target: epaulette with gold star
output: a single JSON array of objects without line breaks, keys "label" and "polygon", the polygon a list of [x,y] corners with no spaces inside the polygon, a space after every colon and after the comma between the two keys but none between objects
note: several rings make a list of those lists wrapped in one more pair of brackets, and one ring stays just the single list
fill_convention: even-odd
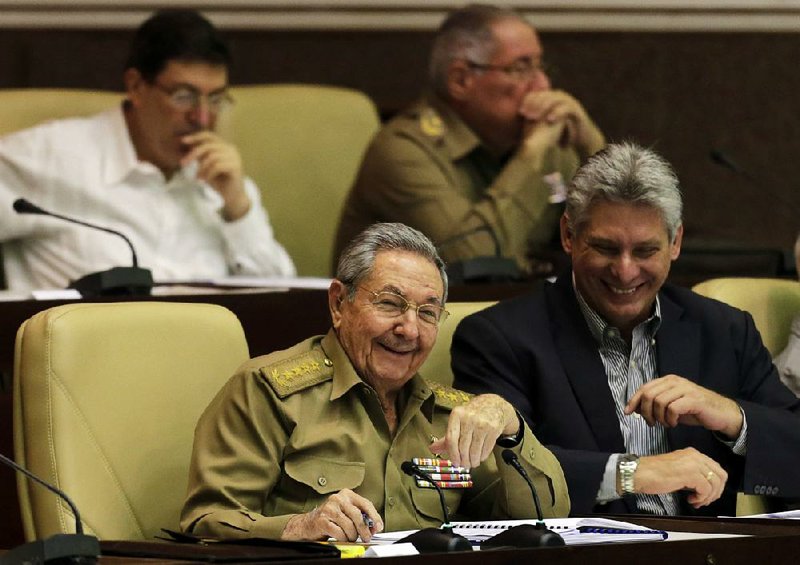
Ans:
[{"label": "epaulette with gold star", "polygon": [[419,116],[419,127],[421,131],[425,136],[433,138],[441,138],[444,134],[446,130],[445,125],[438,113],[430,107],[423,109]]},{"label": "epaulette with gold star", "polygon": [[333,365],[321,349],[314,349],[291,358],[282,360],[259,369],[262,375],[280,398],[284,398],[292,394],[331,379],[333,375]]},{"label": "epaulette with gold star", "polygon": [[457,389],[439,384],[434,382],[426,381],[431,390],[435,396],[435,401],[437,405],[448,409],[452,409],[460,405],[466,404],[472,399],[473,395]]}]

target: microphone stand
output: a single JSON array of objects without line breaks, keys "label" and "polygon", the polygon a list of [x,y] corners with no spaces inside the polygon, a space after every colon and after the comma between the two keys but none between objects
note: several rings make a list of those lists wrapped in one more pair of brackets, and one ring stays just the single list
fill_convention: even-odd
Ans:
[{"label": "microphone stand", "polygon": [[84,534],[82,523],[77,507],[69,497],[64,492],[45,481],[4,455],[0,454],[0,462],[14,469],[54,493],[67,503],[75,517],[76,534],[56,534],[47,538],[29,542],[15,548],[0,556],[0,565],[24,565],[48,563],[52,565],[90,563],[95,563],[100,553],[100,546],[96,537]]},{"label": "microphone stand", "polygon": [[13,209],[20,214],[28,214],[48,216],[86,227],[106,232],[121,237],[129,246],[132,256],[132,267],[116,267],[103,271],[88,274],[76,280],[70,282],[69,287],[78,290],[83,297],[90,297],[106,295],[149,295],[153,284],[152,274],[150,270],[139,267],[136,252],[130,239],[122,233],[118,231],[45,210],[23,198],[19,198],[13,202]]},{"label": "microphone stand", "polygon": [[523,277],[515,261],[502,256],[499,239],[489,225],[482,225],[451,237],[443,241],[437,246],[440,251],[445,248],[462,240],[472,234],[485,231],[491,237],[494,247],[494,255],[474,257],[450,263],[447,267],[448,278],[451,284],[459,284],[475,282],[508,282],[522,280]]},{"label": "microphone stand", "polygon": [[465,551],[472,551],[472,547],[469,541],[462,536],[453,532],[449,515],[442,490],[429,474],[421,470],[417,465],[410,461],[404,461],[401,466],[401,470],[408,475],[427,481],[437,490],[442,508],[444,521],[441,528],[428,528],[422,529],[394,543],[412,543],[419,553]]},{"label": "microphone stand", "polygon": [[553,547],[566,545],[563,538],[558,534],[548,529],[544,521],[538,494],[524,467],[520,463],[516,454],[508,448],[502,452],[502,457],[505,463],[513,467],[522,477],[528,485],[533,496],[534,503],[538,518],[536,524],[524,524],[512,527],[481,543],[481,548],[518,547]]}]

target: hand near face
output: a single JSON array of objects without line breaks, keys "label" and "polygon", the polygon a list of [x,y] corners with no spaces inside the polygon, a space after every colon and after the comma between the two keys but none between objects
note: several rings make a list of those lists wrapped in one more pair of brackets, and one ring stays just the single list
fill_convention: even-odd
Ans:
[{"label": "hand near face", "polygon": [[600,150],[605,144],[605,139],[584,108],[576,99],[566,92],[558,90],[531,91],[524,99],[520,109],[520,114],[529,122],[533,124],[545,123],[550,124],[563,123],[563,133],[557,142],[562,146],[570,146],[575,148],[584,156],[588,156]]},{"label": "hand near face", "polygon": [[485,394],[474,397],[469,403],[454,408],[450,415],[445,436],[430,445],[432,453],[446,453],[455,466],[476,467],[490,455],[498,438],[502,435],[513,435],[519,430],[519,421],[513,407],[499,395]]},{"label": "hand near face", "polygon": [[658,423],[670,428],[681,424],[701,426],[709,430],[719,432],[732,440],[739,436],[743,420],[738,404],[734,401],[676,375],[668,375],[649,382],[642,386],[629,400],[624,410],[626,415],[637,412],[652,426]]},{"label": "hand near face", "polygon": [[[348,489],[344,489],[327,498],[323,504],[310,512],[293,516],[287,523],[281,537],[288,540],[324,540],[331,538],[341,541],[355,541],[360,537],[363,542],[369,542],[373,534],[383,530],[383,521],[371,502]],[[364,519],[364,515],[368,516],[373,522],[372,529],[367,526]]]},{"label": "hand near face", "polygon": [[189,151],[182,157],[181,164],[185,165],[196,160],[198,165],[197,177],[206,182],[220,194],[224,202],[222,214],[226,221],[234,221],[245,215],[250,208],[251,202],[244,189],[244,179],[242,161],[239,153],[235,146],[208,130],[205,130],[182,137],[182,141]]},{"label": "hand near face", "polygon": [[720,497],[728,477],[726,471],[716,462],[693,448],[687,448],[664,454],[641,457],[634,475],[634,492],[645,494],[662,494],[674,492],[683,489],[693,490],[686,500],[695,508],[709,505]]}]

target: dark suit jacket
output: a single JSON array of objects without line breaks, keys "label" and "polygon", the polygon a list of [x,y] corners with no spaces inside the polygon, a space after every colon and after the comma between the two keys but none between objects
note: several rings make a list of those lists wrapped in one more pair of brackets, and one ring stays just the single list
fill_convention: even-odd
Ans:
[{"label": "dark suit jacket", "polygon": [[[616,501],[600,507],[594,503],[609,455],[626,452],[597,344],[580,312],[569,273],[540,292],[508,300],[463,319],[455,332],[451,353],[456,387],[473,392],[496,392],[510,401],[530,424],[537,437],[555,453],[564,470],[570,492],[573,513],[635,511],[632,501]],[[736,400],[745,412],[748,428],[747,457],[739,457],[703,427],[681,425],[667,432],[672,450],[692,446],[721,464],[730,475],[724,493],[716,503],[696,511],[682,500],[682,511],[687,514],[734,515],[736,491],[792,497],[800,496],[800,401],[781,382],[749,314],[681,288],[665,284],[660,293],[662,323],[656,337],[658,375],[676,374]]]}]

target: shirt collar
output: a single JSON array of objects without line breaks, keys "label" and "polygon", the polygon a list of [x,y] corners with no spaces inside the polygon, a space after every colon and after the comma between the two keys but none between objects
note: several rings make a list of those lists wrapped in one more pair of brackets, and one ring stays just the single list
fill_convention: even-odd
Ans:
[{"label": "shirt collar", "polygon": [[[334,400],[343,396],[356,386],[369,386],[358,375],[343,348],[334,330],[330,329],[321,342],[321,346],[327,358],[333,363],[334,373],[330,399]],[[419,374],[415,373],[411,380],[404,386],[409,397],[416,397],[423,403],[423,411],[428,419],[432,418],[434,406],[433,393],[427,383]]]},{"label": "shirt collar", "polygon": [[463,158],[476,149],[482,146],[480,138],[477,135],[458,115],[447,103],[437,96],[431,93],[426,96],[426,103],[439,114],[445,127],[445,132],[443,138],[443,142],[451,160],[458,160]]},{"label": "shirt collar", "polygon": [[[136,171],[146,174],[159,174],[163,179],[163,173],[153,164],[138,159],[125,117],[125,106],[129,103],[126,99],[117,107],[105,113],[107,128],[105,137],[102,142],[105,148],[103,163],[103,179],[106,186],[114,186],[120,184],[131,174]],[[178,181],[182,182],[196,180],[197,166],[196,162],[192,162],[176,172],[170,180],[169,184]]]},{"label": "shirt collar", "polygon": [[[573,272],[572,285],[581,311],[593,337],[598,344],[604,344],[607,339],[615,337],[619,338],[621,336],[619,329],[609,324],[601,315],[591,308],[582,296],[576,286]],[[650,335],[654,337],[661,324],[661,314],[660,301],[657,294],[652,315],[638,326],[645,325]]]}]

